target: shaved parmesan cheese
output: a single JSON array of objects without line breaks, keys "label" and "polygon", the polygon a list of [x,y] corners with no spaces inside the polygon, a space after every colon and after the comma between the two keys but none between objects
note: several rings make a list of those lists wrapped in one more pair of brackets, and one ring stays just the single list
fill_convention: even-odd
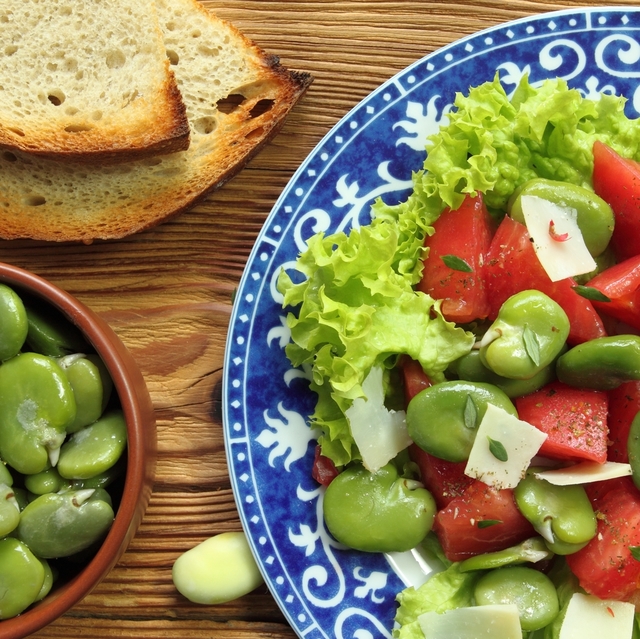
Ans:
[{"label": "shaved parmesan cheese", "polygon": [[534,474],[537,478],[545,480],[552,484],[561,486],[588,483],[598,481],[608,480],[631,475],[632,473],[630,465],[625,463],[611,462],[606,462],[602,464],[594,462],[584,461],[568,467],[537,472]]},{"label": "shaved parmesan cheese", "polygon": [[522,209],[528,231],[538,258],[540,262],[552,281],[556,281],[590,272],[596,269],[596,264],[587,247],[577,222],[577,211],[571,208],[563,207],[537,196],[523,195],[521,199]]},{"label": "shaved parmesan cheese", "polygon": [[559,639],[601,639],[605,637],[611,637],[617,639],[631,639],[633,632],[635,606],[630,603],[615,601],[604,601],[594,596],[575,593],[569,602],[559,635]]},{"label": "shaved parmesan cheese", "polygon": [[412,443],[406,427],[406,413],[402,411],[390,411],[384,405],[383,372],[380,367],[373,367],[361,386],[366,398],[358,398],[354,400],[352,406],[345,411],[355,442],[361,454],[364,467],[371,472],[377,471]]},{"label": "shaved parmesan cheese", "polygon": [[513,604],[497,604],[481,606],[458,608],[439,613],[433,611],[422,614],[417,619],[426,639],[522,639],[522,633],[517,606]]},{"label": "shaved parmesan cheese", "polygon": [[[465,470],[465,474],[478,479],[487,484],[500,489],[515,487],[524,476],[532,458],[536,455],[548,435],[532,425],[519,419],[494,405],[489,404],[477,432]],[[499,442],[505,450],[507,459],[502,461],[496,457],[493,442]]]}]

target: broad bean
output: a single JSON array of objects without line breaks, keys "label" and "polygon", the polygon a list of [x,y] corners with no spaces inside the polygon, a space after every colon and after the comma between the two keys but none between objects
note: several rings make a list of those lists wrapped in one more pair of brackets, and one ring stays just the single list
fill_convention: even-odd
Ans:
[{"label": "broad bean", "polygon": [[619,386],[626,381],[640,380],[640,336],[634,335],[617,335],[598,338],[576,345],[570,349],[557,360],[556,371],[559,380],[572,386],[600,390],[610,390]]},{"label": "broad bean", "polygon": [[61,358],[59,362],[66,374],[72,388],[76,402],[76,415],[74,420],[66,429],[67,433],[74,433],[82,428],[95,422],[99,419],[106,407],[112,390],[112,381],[102,361],[95,355],[75,354]]},{"label": "broad bean", "polygon": [[467,381],[488,383],[498,387],[510,398],[514,398],[534,392],[555,379],[555,370],[552,364],[543,368],[531,378],[522,380],[504,377],[496,373],[483,364],[479,349],[474,349],[452,364],[451,370],[458,378]]},{"label": "broad bean", "polygon": [[631,423],[629,431],[627,443],[628,459],[632,472],[632,479],[636,487],[640,489],[640,410],[635,416]]},{"label": "broad bean", "polygon": [[0,599],[0,619],[6,619],[18,615],[36,601],[40,594],[45,580],[45,570],[43,564],[33,553],[27,545],[15,538],[8,537],[0,540],[0,591],[2,595]]},{"label": "broad bean", "polygon": [[13,488],[5,484],[0,484],[0,538],[4,537],[12,533],[18,526],[20,519],[20,507],[16,499]]},{"label": "broad bean", "polygon": [[61,357],[73,353],[85,353],[91,350],[79,329],[73,325],[54,309],[35,300],[26,300],[25,305],[28,323],[28,329],[26,341],[32,351],[53,357]]},{"label": "broad bean", "polygon": [[522,566],[515,566],[493,570],[482,576],[477,583],[474,590],[474,596],[478,605],[515,604],[518,609],[522,630],[526,632],[534,631],[544,627],[553,621],[559,612],[559,603],[556,589],[552,581],[543,573],[535,569]]},{"label": "broad bean", "polygon": [[102,539],[113,522],[114,512],[109,504],[99,499],[92,500],[93,489],[77,491],[64,491],[60,493],[49,493],[38,497],[22,511],[19,524],[16,530],[16,537],[22,541],[39,557],[47,559],[52,558],[67,557],[83,550]]},{"label": "broad bean", "polygon": [[356,464],[344,470],[330,483],[325,493],[323,504],[324,519],[328,529],[337,540],[349,547],[368,552],[397,552],[409,550],[419,544],[431,530],[436,511],[435,501],[429,492],[416,481],[402,477],[395,466],[390,463],[373,473]]},{"label": "broad bean", "polygon": [[179,592],[192,602],[200,604],[218,604],[233,600],[249,593],[263,583],[263,578],[252,554],[251,549],[244,533],[240,532],[226,532],[208,539],[182,554],[174,563],[172,573],[173,582]]},{"label": "broad bean", "polygon": [[525,563],[536,563],[543,560],[549,559],[554,556],[541,537],[533,537],[524,541],[517,545],[498,551],[476,555],[462,561],[459,567],[460,572],[465,572],[494,569],[507,566]]},{"label": "broad bean", "polygon": [[72,434],[68,440],[61,447],[60,456],[57,466],[59,474],[65,479],[88,479],[105,472],[116,464],[125,449],[127,441],[126,421],[121,410],[115,410],[105,414],[95,422]]},{"label": "broad bean", "polygon": [[0,283],[0,334],[2,338],[0,341],[0,361],[4,361],[13,357],[19,353],[26,339],[28,330],[27,313],[21,298],[9,287]]},{"label": "broad bean", "polygon": [[75,417],[75,401],[71,387],[63,371],[53,359],[36,353],[23,353],[0,365],[0,406],[3,416],[0,420],[0,456],[18,472],[26,474],[38,473],[45,469],[51,460],[54,464],[66,434],[66,428]]},{"label": "broad bean", "polygon": [[460,380],[439,383],[423,390],[412,399],[407,407],[406,422],[411,440],[428,453],[445,460],[455,462],[465,461],[468,457],[479,426],[488,404],[492,404],[517,417],[516,408],[507,395],[495,385],[478,382],[471,382]]},{"label": "broad bean", "polygon": [[543,293],[536,290],[526,290],[512,296],[503,303],[496,319],[484,335],[480,343],[480,355],[484,364],[498,375],[509,378],[524,380],[532,378],[554,361],[564,347],[570,328],[568,317],[560,305]]},{"label": "broad bean", "polygon": [[557,486],[535,476],[535,469],[530,469],[525,477],[514,490],[514,496],[519,510],[545,540],[550,550],[557,554],[566,555],[580,550],[595,536],[597,524],[593,508],[582,485]]}]

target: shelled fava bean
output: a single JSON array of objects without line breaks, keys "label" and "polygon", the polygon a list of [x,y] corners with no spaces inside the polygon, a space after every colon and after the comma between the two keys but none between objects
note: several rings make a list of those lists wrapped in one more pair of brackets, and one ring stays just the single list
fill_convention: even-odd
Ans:
[{"label": "shelled fava bean", "polygon": [[46,596],[57,579],[61,580],[86,562],[111,526],[117,506],[109,492],[122,476],[127,442],[125,421],[106,368],[76,327],[54,309],[0,284],[0,593],[0,619],[12,618]]}]

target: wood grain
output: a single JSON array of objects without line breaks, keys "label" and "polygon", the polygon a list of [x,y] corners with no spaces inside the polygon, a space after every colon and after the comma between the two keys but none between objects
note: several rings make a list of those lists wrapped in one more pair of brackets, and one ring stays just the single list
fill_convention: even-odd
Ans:
[{"label": "wood grain", "polygon": [[[230,604],[208,607],[191,604],[175,592],[170,571],[177,556],[211,535],[241,528],[230,485],[224,451],[221,415],[221,384],[224,350],[233,294],[254,241],[273,204],[300,163],[328,131],[351,108],[385,80],[424,55],[459,38],[500,23],[542,12],[604,3],[587,0],[557,2],[525,0],[394,1],[378,0],[313,0],[306,2],[258,0],[222,0],[205,3],[289,67],[314,74],[315,83],[290,115],[280,134],[236,177],[197,208],[157,228],[123,240],[82,245],[52,244],[24,241],[0,242],[0,259],[31,270],[70,291],[105,318],[133,353],[146,379],[157,412],[159,456],[155,486],[148,512],[128,551],[102,584],[66,615],[34,635],[40,639],[126,637],[140,639],[210,639],[292,639],[295,635],[265,587]],[[635,4],[630,0],[617,0],[616,5]]]}]

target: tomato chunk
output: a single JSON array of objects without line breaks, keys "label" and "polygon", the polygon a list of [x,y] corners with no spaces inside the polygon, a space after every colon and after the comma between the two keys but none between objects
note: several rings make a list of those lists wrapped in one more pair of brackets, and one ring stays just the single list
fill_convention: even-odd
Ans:
[{"label": "tomato chunk", "polygon": [[432,385],[431,381],[424,371],[421,364],[408,356],[404,355],[399,360],[398,365],[401,371],[404,390],[405,405],[408,405],[412,398],[422,390]]},{"label": "tomato chunk", "polygon": [[612,390],[608,391],[609,397],[609,410],[608,415],[609,439],[608,460],[617,462],[628,463],[628,457],[627,444],[631,423],[636,415],[640,410],[640,381],[629,381]]},{"label": "tomato chunk", "polygon": [[320,484],[327,487],[331,482],[339,473],[339,472],[331,459],[321,454],[321,446],[317,445],[315,449],[314,461],[312,469],[312,477]]},{"label": "tomato chunk", "polygon": [[541,291],[556,301],[566,313],[570,321],[569,343],[577,344],[606,335],[602,321],[590,301],[579,295],[574,291],[575,282],[571,277],[553,283],[536,256],[526,226],[505,215],[494,236],[483,269],[486,289],[489,297],[490,305],[489,319],[494,319],[503,303],[511,296],[523,290],[534,289]]},{"label": "tomato chunk", "polygon": [[533,527],[518,510],[513,495],[513,491],[509,489],[498,490],[475,479],[467,488],[462,495],[450,501],[448,505],[437,513],[433,528],[439,540],[445,555],[450,561],[459,561],[478,554],[505,549],[535,535]]},{"label": "tomato chunk", "polygon": [[635,329],[640,330],[640,254],[615,265],[601,272],[588,282],[588,286],[597,289],[609,298],[609,302],[593,301],[594,307],[600,312],[624,322]]},{"label": "tomato chunk", "polygon": [[622,157],[612,149],[600,141],[595,141],[593,148],[594,161],[593,178],[594,191],[611,206],[615,217],[615,224],[611,242],[611,246],[619,261],[640,254],[640,163]]},{"label": "tomato chunk", "polygon": [[454,499],[461,496],[469,485],[475,481],[464,473],[467,462],[454,462],[443,460],[429,454],[414,444],[409,447],[410,458],[418,465],[422,482],[435,499],[438,509],[444,508]]},{"label": "tomato chunk", "polygon": [[515,403],[520,419],[530,423],[549,435],[538,452],[543,456],[570,461],[590,460],[603,464],[607,458],[608,430],[607,426],[608,396],[606,392],[571,387],[560,382],[552,382],[535,392],[515,399]]},{"label": "tomato chunk", "polygon": [[640,495],[631,482],[618,483],[618,487],[605,493],[596,503],[597,509],[597,532],[594,538],[580,551],[566,556],[566,560],[584,590],[602,599],[627,600],[637,589],[640,582],[640,562],[632,556],[630,547],[640,546]]},{"label": "tomato chunk", "polygon": [[[489,311],[489,305],[481,272],[483,260],[489,248],[493,229],[493,222],[482,200],[482,195],[472,198],[468,195],[457,210],[446,209],[434,224],[435,234],[426,238],[425,245],[429,250],[424,262],[423,278],[416,288],[442,301],[441,311],[446,319],[458,323],[467,323],[477,319],[485,319]],[[462,260],[471,270],[466,272],[452,268],[443,261],[443,256],[454,256]]]}]

